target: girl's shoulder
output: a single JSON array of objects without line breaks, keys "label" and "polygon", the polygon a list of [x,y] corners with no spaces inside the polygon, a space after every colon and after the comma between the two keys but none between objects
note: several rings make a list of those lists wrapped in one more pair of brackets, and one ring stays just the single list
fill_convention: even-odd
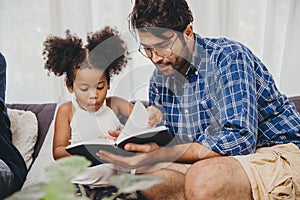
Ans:
[{"label": "girl's shoulder", "polygon": [[66,102],[60,105],[57,112],[59,113],[72,114],[74,109],[73,110],[73,105],[71,101],[67,101],[69,102]]}]

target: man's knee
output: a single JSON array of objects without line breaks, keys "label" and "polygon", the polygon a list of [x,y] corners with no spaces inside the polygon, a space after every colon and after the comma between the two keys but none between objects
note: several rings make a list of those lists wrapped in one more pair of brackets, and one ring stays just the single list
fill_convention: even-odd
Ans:
[{"label": "man's knee", "polygon": [[[185,195],[187,199],[237,199],[242,197],[239,195],[246,196],[251,196],[250,184],[244,171],[240,164],[234,158],[228,157],[218,157],[216,158],[206,159],[198,162],[191,166],[189,170],[187,171],[185,179]],[[229,195],[226,197],[224,196]]]},{"label": "man's knee", "polygon": [[212,179],[214,179],[218,173],[218,168],[217,168],[211,164],[215,163],[213,162],[212,163],[210,159],[204,160],[203,160],[196,163],[191,166],[187,172],[185,178],[185,195],[187,199],[202,199],[206,196],[207,196],[205,193],[214,189],[215,189],[214,182],[216,182]]}]

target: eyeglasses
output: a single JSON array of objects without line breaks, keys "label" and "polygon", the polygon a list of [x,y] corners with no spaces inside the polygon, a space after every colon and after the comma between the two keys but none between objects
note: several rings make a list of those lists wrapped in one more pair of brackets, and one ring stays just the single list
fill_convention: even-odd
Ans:
[{"label": "eyeglasses", "polygon": [[165,46],[147,47],[143,46],[145,45],[140,44],[138,51],[144,56],[151,59],[153,56],[153,51],[157,56],[164,57],[168,57],[172,55],[173,54],[173,50],[172,49],[178,37],[178,35],[177,35],[173,42],[169,46]]}]

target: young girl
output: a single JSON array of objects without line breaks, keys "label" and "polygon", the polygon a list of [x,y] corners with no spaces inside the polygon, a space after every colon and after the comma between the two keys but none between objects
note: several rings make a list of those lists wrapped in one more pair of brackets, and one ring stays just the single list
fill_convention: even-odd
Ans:
[{"label": "young girl", "polygon": [[[53,144],[53,155],[56,160],[70,155],[66,150],[66,146],[80,141],[101,138],[110,138],[109,131],[121,129],[122,125],[117,116],[122,115],[128,118],[133,107],[133,104],[119,97],[106,97],[109,88],[111,76],[119,73],[127,63],[128,57],[128,51],[123,40],[121,40],[117,31],[109,27],[106,27],[100,31],[87,36],[87,43],[84,47],[81,39],[67,31],[66,38],[51,36],[45,40],[43,54],[46,61],[45,66],[46,69],[58,76],[64,75],[67,88],[69,92],[74,94],[74,98],[70,101],[60,105],[56,114]],[[105,185],[109,176],[117,172],[111,164],[102,164],[88,169],[78,176],[73,182],[77,183],[94,186]],[[161,112],[153,107],[147,109],[150,114],[149,121],[151,126],[161,121]]]}]

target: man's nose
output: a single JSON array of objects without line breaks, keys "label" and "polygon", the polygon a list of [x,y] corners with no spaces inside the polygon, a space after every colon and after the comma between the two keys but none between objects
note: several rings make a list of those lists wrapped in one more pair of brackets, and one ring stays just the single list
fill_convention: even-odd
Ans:
[{"label": "man's nose", "polygon": [[157,63],[161,61],[162,59],[163,61],[163,57],[158,55],[155,51],[152,51],[152,55],[151,59],[153,63]]}]

